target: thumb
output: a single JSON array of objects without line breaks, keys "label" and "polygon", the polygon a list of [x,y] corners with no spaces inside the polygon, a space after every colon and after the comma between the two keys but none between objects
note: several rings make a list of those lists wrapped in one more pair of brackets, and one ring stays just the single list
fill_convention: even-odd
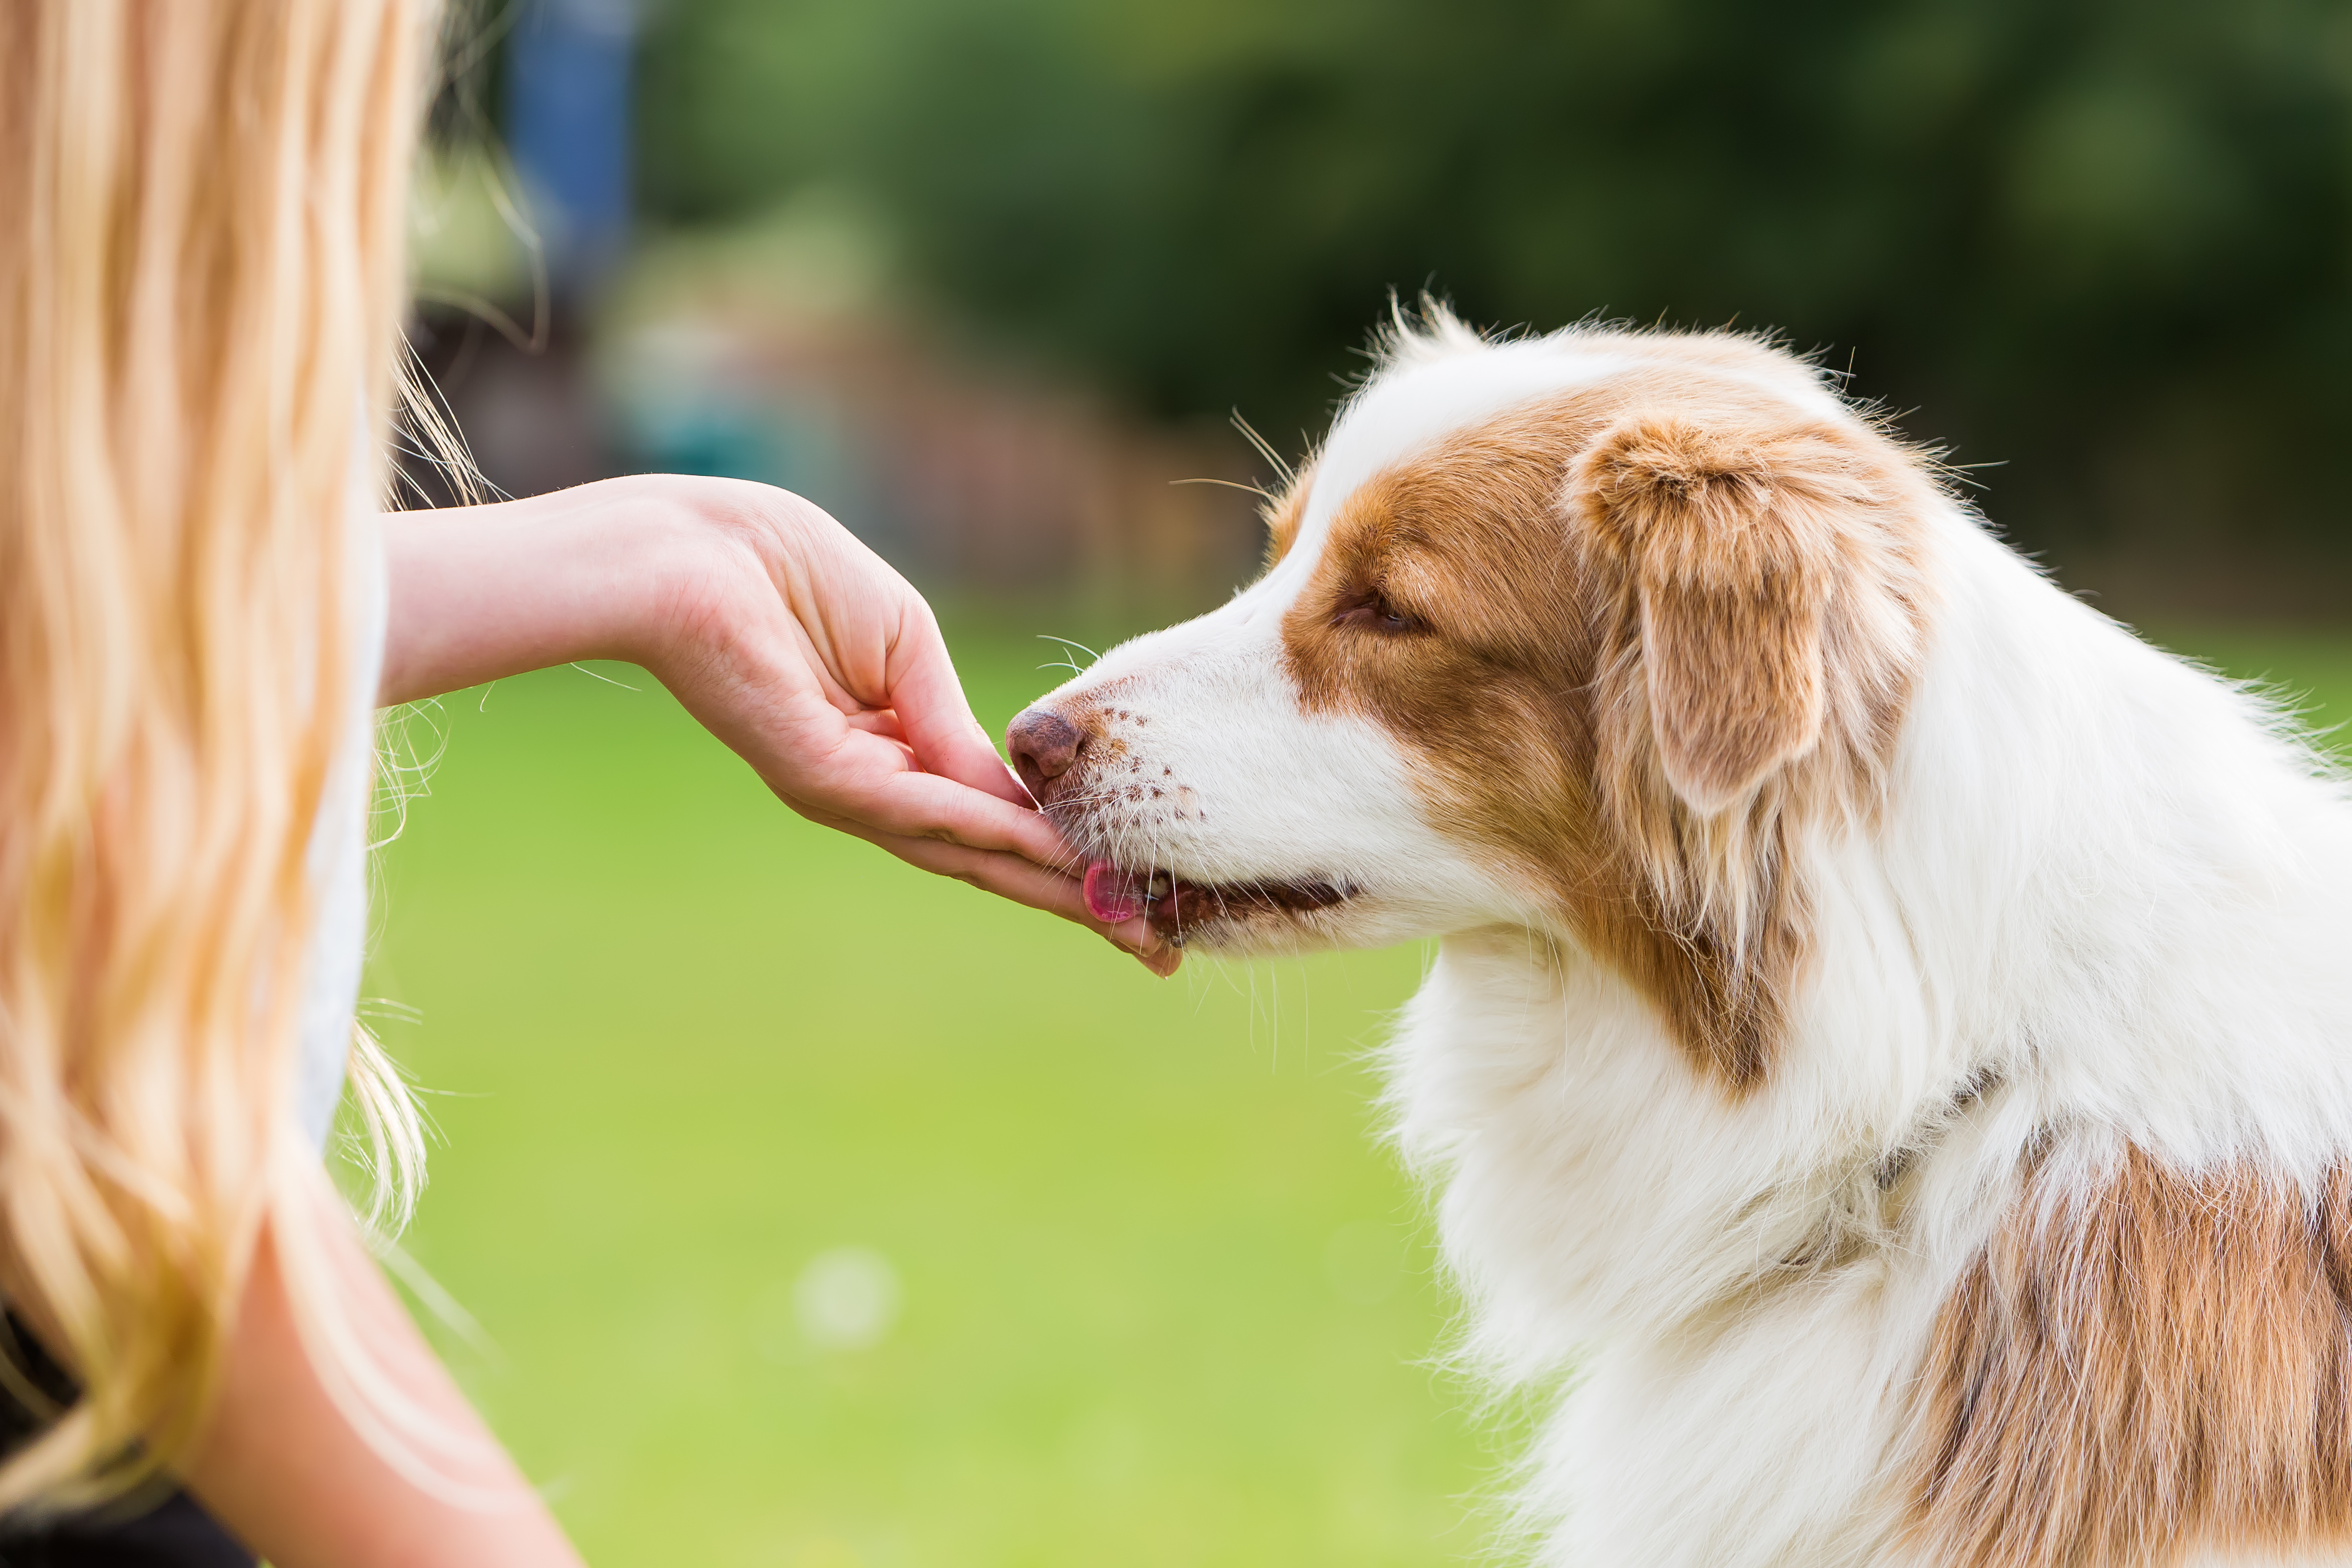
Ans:
[{"label": "thumb", "polygon": [[891,648],[886,676],[888,700],[908,745],[923,769],[1023,806],[1034,804],[1000,756],[971,710],[937,625],[926,607],[910,609],[902,621],[900,635]]}]

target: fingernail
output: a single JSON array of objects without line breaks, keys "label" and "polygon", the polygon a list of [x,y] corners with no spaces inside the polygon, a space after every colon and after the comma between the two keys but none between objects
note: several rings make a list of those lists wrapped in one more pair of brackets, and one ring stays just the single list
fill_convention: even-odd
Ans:
[{"label": "fingernail", "polygon": [[1182,955],[1181,952],[1171,950],[1157,952],[1149,954],[1130,950],[1132,956],[1158,978],[1171,978],[1181,962]]}]

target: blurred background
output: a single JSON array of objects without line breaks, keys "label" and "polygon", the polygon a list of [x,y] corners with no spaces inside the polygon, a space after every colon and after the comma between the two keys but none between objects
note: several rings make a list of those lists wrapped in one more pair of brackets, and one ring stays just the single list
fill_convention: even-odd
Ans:
[{"label": "blurred background", "polygon": [[[441,107],[420,247],[433,353],[494,478],[519,490],[646,463],[757,473],[809,489],[934,587],[1223,590],[1255,553],[1244,505],[1167,479],[1258,474],[1227,421],[1236,409],[1287,451],[1321,428],[1391,291],[1434,290],[1480,324],[1550,328],[1587,318],[1772,328],[1968,467],[1996,524],[2126,613],[2334,615],[2352,554],[2334,452],[2352,447],[2352,10],[2336,0],[1834,0],[1772,6],[1731,0],[1194,0],[1183,5],[1068,0],[476,0]],[[546,349],[513,358],[472,305]]]},{"label": "blurred background", "polygon": [[[788,485],[825,505],[936,599],[983,719],[995,729],[1088,649],[1214,603],[1253,571],[1259,461],[1233,416],[1294,454],[1324,427],[1391,294],[1437,293],[1481,325],[1549,328],[1589,318],[1774,329],[1965,468],[1976,505],[2071,587],[2172,646],[2283,685],[2322,724],[2352,715],[2352,512],[2337,474],[2352,432],[2352,6],[2336,0],[481,0],[458,14],[417,199],[418,349],[492,481],[518,496],[637,468],[719,472]],[[1417,951],[1187,972],[1159,985],[1087,938],[919,876],[793,820],[641,675],[621,668],[547,672],[411,715],[408,832],[387,854],[373,1005],[383,1033],[428,1089],[446,1140],[410,1251],[475,1325],[436,1331],[595,1559],[746,1564],[1439,1563],[1480,1554],[1510,1427],[1440,1368],[1450,1307],[1433,1273],[1420,1201],[1381,1147],[1367,1051],[1421,971]]]}]

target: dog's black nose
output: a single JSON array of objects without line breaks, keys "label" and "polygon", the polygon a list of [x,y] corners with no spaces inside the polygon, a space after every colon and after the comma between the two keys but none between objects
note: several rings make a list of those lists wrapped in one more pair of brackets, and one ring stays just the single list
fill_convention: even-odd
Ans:
[{"label": "dog's black nose", "polygon": [[1069,771],[1087,743],[1084,731],[1051,710],[1033,708],[1018,714],[1007,730],[1007,745],[1015,767],[1026,787],[1041,805],[1047,804],[1053,783]]}]

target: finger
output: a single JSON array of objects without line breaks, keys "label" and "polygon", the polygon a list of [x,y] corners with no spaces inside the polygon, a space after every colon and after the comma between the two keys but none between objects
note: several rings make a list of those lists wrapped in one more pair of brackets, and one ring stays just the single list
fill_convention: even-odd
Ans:
[{"label": "finger", "polygon": [[[921,868],[955,879],[1083,926],[1139,957],[1178,952],[1141,917],[1110,925],[1097,920],[1087,911],[1081,885],[1076,879],[1045,868],[1018,856],[931,839],[891,835],[846,819],[829,819],[827,814],[791,802],[811,819],[862,837]],[[1172,963],[1164,971],[1152,964],[1156,973],[1173,973]]]},{"label": "finger", "polygon": [[919,774],[922,771],[911,749],[898,732],[895,721],[863,722],[870,715],[861,714],[845,716],[844,730],[856,731],[861,738],[853,742],[844,737],[843,743],[856,746],[858,770],[870,776],[878,787],[880,781],[904,774]]},{"label": "finger", "polygon": [[895,711],[886,709],[879,710],[864,709],[846,714],[845,721],[849,727],[904,743],[905,736]]},{"label": "finger", "polygon": [[1107,936],[1107,940],[1136,960],[1159,978],[1166,979],[1176,973],[1183,960],[1184,949],[1164,943],[1156,951],[1145,952],[1127,945],[1115,936]]},{"label": "finger", "polygon": [[1029,795],[999,755],[992,741],[973,714],[935,622],[919,600],[905,612],[898,638],[890,651],[888,702],[898,717],[905,737],[924,768],[1017,805],[1032,805]]},{"label": "finger", "polygon": [[920,868],[953,878],[1022,904],[1073,921],[1117,941],[1123,931],[1127,946],[1160,945],[1157,937],[1134,921],[1114,929],[1094,919],[1086,908],[1082,885],[1070,877],[1042,868],[1020,856],[931,839],[860,831],[855,824],[843,824],[844,827]]},{"label": "finger", "polygon": [[836,716],[827,720],[833,730],[819,743],[794,745],[760,735],[736,744],[779,796],[795,804],[803,815],[855,822],[877,831],[955,841],[975,847],[1013,851],[1045,866],[1075,871],[1078,858],[1051,821],[1030,805],[1014,804],[916,767],[906,743],[848,726]]},{"label": "finger", "polygon": [[1041,866],[1075,872],[1079,858],[1049,819],[1027,805],[1017,805],[936,773],[906,770],[893,742],[852,731],[814,776],[794,782],[793,798],[820,803],[823,810],[872,829],[898,836],[947,840],[973,848],[1016,853]]}]

